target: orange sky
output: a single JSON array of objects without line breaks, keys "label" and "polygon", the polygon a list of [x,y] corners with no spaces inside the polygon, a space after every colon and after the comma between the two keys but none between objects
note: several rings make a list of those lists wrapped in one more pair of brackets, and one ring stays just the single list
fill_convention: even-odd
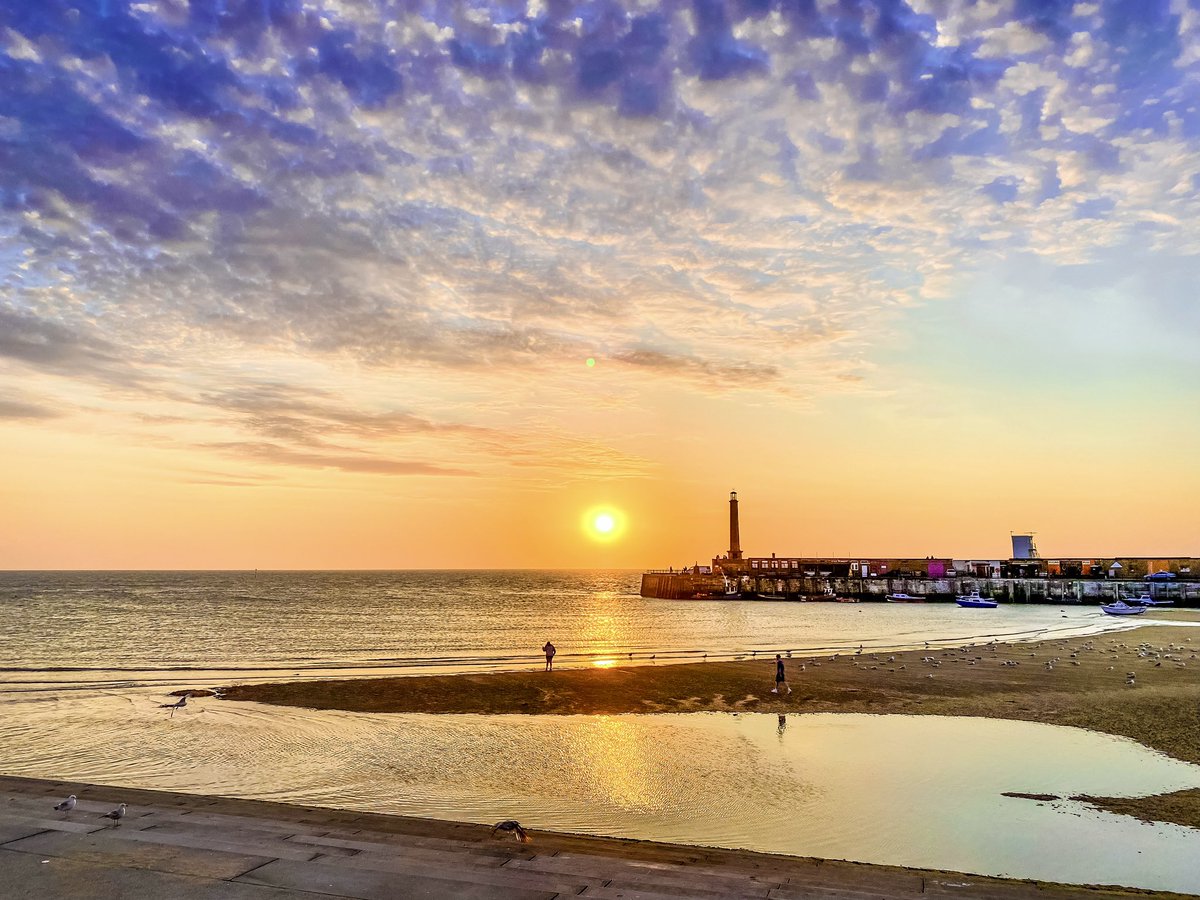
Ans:
[{"label": "orange sky", "polygon": [[[411,433],[371,432],[331,423],[329,409],[290,412],[320,433],[323,458],[273,457],[256,447],[225,446],[238,418],[209,417],[178,403],[156,404],[153,417],[118,396],[73,393],[70,415],[6,424],[0,471],[0,566],[8,568],[202,568],[655,567],[705,561],[727,547],[726,498],[736,488],[742,500],[742,541],[747,553],[1003,557],[1011,530],[1036,529],[1043,554],[1195,554],[1197,424],[1182,420],[1169,429],[1107,420],[1111,394],[1095,399],[1056,392],[1022,403],[1018,422],[1009,397],[958,384],[923,385],[902,367],[849,389],[788,398],[769,389],[716,393],[672,385],[602,361],[592,369],[578,362],[522,379],[495,379],[493,403],[468,411],[449,400],[471,427]],[[599,543],[580,526],[586,510],[607,506],[625,516],[619,539]],[[379,459],[436,464],[440,473],[346,470]],[[347,373],[356,391],[379,374]],[[1055,418],[1063,404],[1078,411],[1072,422]],[[333,442],[346,469],[330,463]],[[336,407],[342,400],[332,392],[322,402]]]}]

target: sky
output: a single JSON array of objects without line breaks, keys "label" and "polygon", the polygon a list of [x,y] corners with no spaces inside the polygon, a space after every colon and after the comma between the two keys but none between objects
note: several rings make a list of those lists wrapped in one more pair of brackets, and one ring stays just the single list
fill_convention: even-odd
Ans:
[{"label": "sky", "polygon": [[649,2],[366,0],[168,0],[138,3],[0,0],[0,568],[229,568],[662,567],[707,561],[727,548],[727,492],[739,491],[742,545],[749,554],[1007,557],[1010,531],[1036,531],[1043,555],[1200,555],[1200,302],[1200,3],[1195,0],[996,0],[712,0]]}]

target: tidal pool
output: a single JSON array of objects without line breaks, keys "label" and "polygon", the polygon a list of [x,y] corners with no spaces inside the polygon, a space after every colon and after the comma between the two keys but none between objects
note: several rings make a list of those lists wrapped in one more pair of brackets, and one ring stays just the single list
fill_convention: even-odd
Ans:
[{"label": "tidal pool", "polygon": [[205,699],[172,716],[159,709],[160,696],[112,693],[101,698],[72,696],[5,701],[0,733],[0,772],[483,822],[515,817],[530,827],[1080,883],[1113,884],[1193,893],[1200,891],[1200,831],[1166,824],[1149,825],[1067,800],[1045,803],[1001,796],[1004,791],[1135,796],[1200,786],[1200,767],[1167,758],[1131,741],[1060,726],[961,717],[727,714],[572,716],[377,715],[288,709]]}]

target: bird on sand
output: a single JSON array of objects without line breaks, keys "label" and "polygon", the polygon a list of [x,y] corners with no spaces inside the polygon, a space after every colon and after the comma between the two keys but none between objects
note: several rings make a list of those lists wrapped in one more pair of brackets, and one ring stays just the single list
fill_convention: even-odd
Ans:
[{"label": "bird on sand", "polygon": [[184,693],[175,704],[171,704],[171,717],[173,717],[174,712],[185,707],[187,702],[188,697]]},{"label": "bird on sand", "polygon": [[102,814],[100,817],[114,820],[115,823],[119,825],[121,819],[126,815],[127,803],[121,803],[117,808],[106,814]]},{"label": "bird on sand", "polygon": [[499,832],[512,833],[518,842],[527,843],[532,840],[523,827],[515,820],[504,820],[493,826],[491,833],[493,837]]},{"label": "bird on sand", "polygon": [[72,794],[63,801],[58,804],[54,807],[55,811],[59,811],[65,813],[69,813],[75,808],[77,801],[76,795]]}]

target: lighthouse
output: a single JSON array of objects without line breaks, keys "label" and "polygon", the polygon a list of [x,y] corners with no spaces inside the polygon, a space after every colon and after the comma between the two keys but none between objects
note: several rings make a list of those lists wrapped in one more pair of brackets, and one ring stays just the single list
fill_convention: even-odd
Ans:
[{"label": "lighthouse", "polygon": [[729,503],[730,510],[729,527],[730,534],[729,541],[728,560],[742,560],[742,553],[740,541],[737,491],[731,491]]}]

